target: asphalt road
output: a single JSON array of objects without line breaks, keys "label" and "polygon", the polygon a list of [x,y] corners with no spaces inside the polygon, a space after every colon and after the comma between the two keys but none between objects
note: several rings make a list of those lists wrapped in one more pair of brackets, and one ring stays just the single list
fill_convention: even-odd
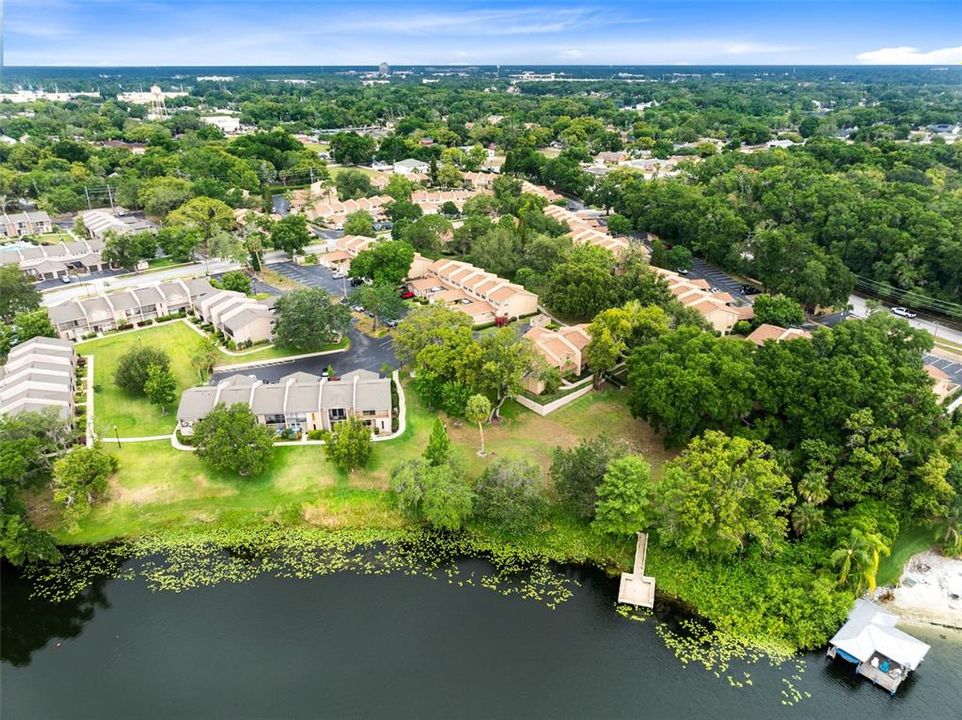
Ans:
[{"label": "asphalt road", "polygon": [[[265,293],[274,296],[279,296],[283,294],[281,290],[258,279],[251,276],[252,288],[252,293]],[[218,273],[210,276],[213,279],[219,279],[223,277],[225,273]]]},{"label": "asphalt road", "polygon": [[255,376],[266,382],[276,382],[282,377],[295,372],[304,372],[320,375],[329,365],[333,365],[336,374],[342,374],[358,369],[366,369],[378,373],[386,363],[398,368],[399,364],[393,350],[393,340],[391,336],[377,339],[364,335],[352,326],[349,331],[351,346],[348,350],[321,356],[296,360],[280,360],[268,361],[255,367],[216,373],[211,377],[211,384],[215,384],[225,378],[238,373]]},{"label": "asphalt road", "polygon": [[[218,372],[211,377],[211,385],[236,373],[252,375],[266,382],[276,382],[282,377],[295,372],[304,372],[320,375],[329,365],[333,365],[335,373],[342,374],[357,369],[365,369],[379,373],[385,364],[396,367],[400,365],[393,350],[393,340],[391,336],[376,339],[360,333],[352,323],[348,333],[351,343],[349,350],[322,356],[297,360],[279,360],[267,361],[257,366],[237,371]],[[299,266],[293,263],[274,264],[271,268],[296,281],[312,287],[322,287],[339,296],[341,281],[331,279],[331,270],[318,266]],[[255,292],[267,292],[273,295],[283,295],[281,290],[259,280],[254,280]]]}]

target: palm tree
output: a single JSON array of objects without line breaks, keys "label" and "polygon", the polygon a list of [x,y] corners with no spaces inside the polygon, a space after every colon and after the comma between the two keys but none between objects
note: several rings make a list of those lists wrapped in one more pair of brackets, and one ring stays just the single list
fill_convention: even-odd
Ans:
[{"label": "palm tree", "polygon": [[846,585],[855,580],[855,593],[860,594],[864,582],[869,592],[875,591],[876,578],[881,557],[890,555],[890,549],[881,535],[853,528],[844,542],[830,557],[832,565],[840,569],[838,584]]},{"label": "palm tree", "polygon": [[483,423],[488,419],[492,411],[491,404],[487,397],[477,393],[469,398],[466,405],[465,416],[468,421],[477,423],[479,430],[481,442],[480,449],[478,455],[485,456],[483,427]]},{"label": "palm tree", "polygon": [[962,495],[957,495],[953,503],[949,508],[945,518],[941,521],[944,527],[943,533],[942,546],[944,552],[949,555],[956,556],[962,555]]},{"label": "palm tree", "polygon": [[828,485],[828,479],[825,473],[812,471],[806,473],[799,479],[797,487],[798,493],[807,501],[815,505],[821,505],[829,499],[830,493]]},{"label": "palm tree", "polygon": [[793,510],[791,516],[792,527],[799,536],[803,535],[824,525],[824,511],[814,503],[810,502],[805,502],[796,506]]}]

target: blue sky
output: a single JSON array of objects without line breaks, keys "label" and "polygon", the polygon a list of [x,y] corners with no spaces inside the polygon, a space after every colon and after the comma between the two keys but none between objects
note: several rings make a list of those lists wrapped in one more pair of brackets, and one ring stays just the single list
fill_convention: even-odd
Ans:
[{"label": "blue sky", "polygon": [[498,0],[409,2],[250,0],[0,0],[5,9],[5,53],[7,65],[275,65],[374,64],[382,60],[395,64],[895,64],[922,63],[945,64],[962,62],[962,5],[961,1],[877,0],[732,2],[727,0],[674,2],[562,0],[535,2]]}]

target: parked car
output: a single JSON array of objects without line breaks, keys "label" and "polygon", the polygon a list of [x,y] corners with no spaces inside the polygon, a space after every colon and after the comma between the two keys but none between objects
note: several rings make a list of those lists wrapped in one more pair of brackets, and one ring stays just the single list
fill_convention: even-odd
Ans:
[{"label": "parked car", "polygon": [[388,320],[384,321],[384,325],[390,328],[394,328],[397,327],[399,320],[395,320],[391,319],[393,320]]},{"label": "parked car", "polygon": [[415,296],[413,292],[409,290],[405,290],[400,293],[400,297],[403,299],[410,299],[415,297],[413,296]]},{"label": "parked car", "polygon": [[351,310],[355,312],[364,312],[364,310],[363,306],[359,305],[353,305],[352,307],[351,305]]},{"label": "parked car", "polygon": [[906,318],[917,318],[917,313],[910,310],[904,307],[900,306],[896,306],[891,309],[892,313],[898,316]]},{"label": "parked car", "polygon": [[759,294],[761,291],[753,285],[746,284],[742,284],[740,287],[741,292],[745,295],[750,295]]},{"label": "parked car", "polygon": [[72,282],[73,278],[69,275],[62,275],[61,278],[62,283],[67,284]]},{"label": "parked car", "polygon": [[710,293],[717,293],[722,292],[721,289],[716,286],[712,286],[708,289]]},{"label": "parked car", "polygon": [[355,287],[364,284],[364,279],[359,277],[352,277],[350,281],[351,286]]},{"label": "parked car", "polygon": [[677,267],[676,271],[679,275],[686,276],[688,275],[689,271],[688,269],[681,267]]},{"label": "parked car", "polygon": [[343,279],[347,277],[347,274],[343,272],[336,272],[332,275],[333,279]]}]

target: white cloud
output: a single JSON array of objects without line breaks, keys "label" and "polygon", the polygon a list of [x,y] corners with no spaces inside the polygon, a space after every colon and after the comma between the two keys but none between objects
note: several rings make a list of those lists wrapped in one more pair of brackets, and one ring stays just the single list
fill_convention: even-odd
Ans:
[{"label": "white cloud", "polygon": [[584,58],[584,52],[581,50],[576,48],[572,48],[562,51],[560,54],[561,59],[568,60],[578,60]]},{"label": "white cloud", "polygon": [[328,24],[328,30],[346,31],[381,32],[406,35],[515,35],[559,33],[574,30],[582,31],[586,28],[648,22],[642,18],[621,18],[608,11],[585,8],[562,9],[542,7],[525,7],[513,9],[495,9],[440,12],[428,12],[408,10],[396,14],[382,13],[373,17],[369,14],[357,16],[334,17]]},{"label": "white cloud", "polygon": [[898,46],[900,47],[883,48],[858,54],[856,57],[859,62],[868,64],[895,65],[953,64],[962,63],[962,46],[937,49],[923,52],[916,48],[908,46]]}]

